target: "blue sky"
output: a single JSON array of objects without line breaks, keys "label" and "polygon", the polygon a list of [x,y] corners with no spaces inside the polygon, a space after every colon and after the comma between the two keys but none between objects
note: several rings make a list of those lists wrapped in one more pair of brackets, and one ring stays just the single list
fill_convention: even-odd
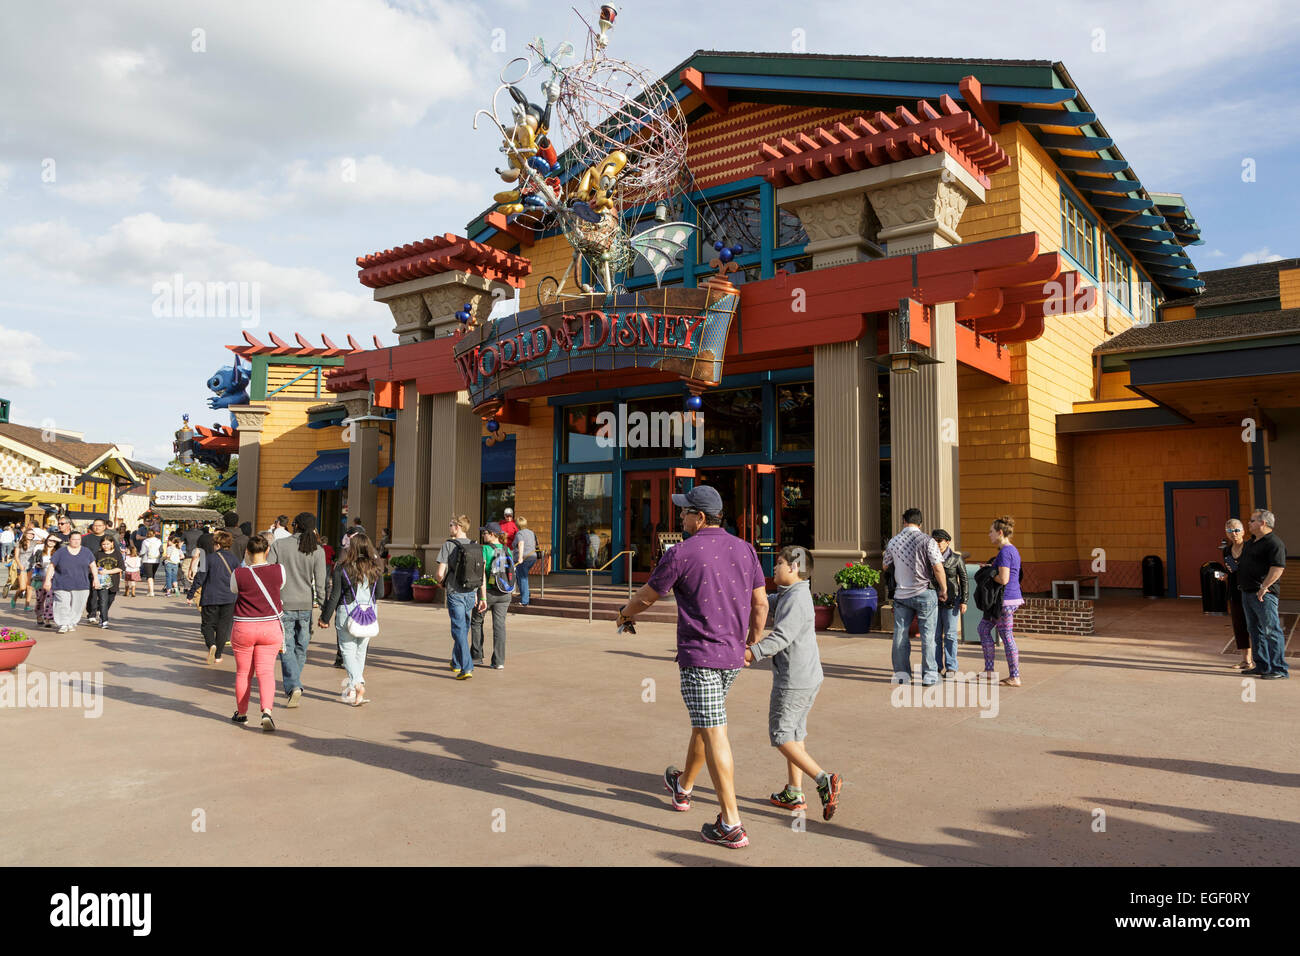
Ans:
[{"label": "blue sky", "polygon": [[[169,459],[171,435],[185,411],[199,424],[226,418],[205,408],[205,382],[248,326],[254,335],[355,337],[395,344],[390,313],[356,282],[355,256],[447,232],[460,233],[496,191],[497,141],[489,129],[471,130],[473,113],[488,104],[500,68],[534,36],[582,43],[581,25],[566,4],[306,0],[85,4],[50,1],[9,8],[0,44],[0,237],[0,397],[12,400],[11,420],[84,432],[88,440],[132,444],[137,457],[161,465]],[[799,35],[808,52],[1062,60],[1148,189],[1184,193],[1207,242],[1188,251],[1201,270],[1300,255],[1292,230],[1299,216],[1300,16],[1289,3],[1014,3],[991,0],[954,16],[952,5],[925,1],[869,9],[846,3],[632,2],[623,2],[609,52],[661,75],[696,49],[789,51]],[[184,282],[239,283],[258,292],[258,318],[159,314],[157,286],[179,274]],[[575,6],[594,24],[597,4]],[[1254,182],[1242,181],[1245,160],[1253,160]]]}]

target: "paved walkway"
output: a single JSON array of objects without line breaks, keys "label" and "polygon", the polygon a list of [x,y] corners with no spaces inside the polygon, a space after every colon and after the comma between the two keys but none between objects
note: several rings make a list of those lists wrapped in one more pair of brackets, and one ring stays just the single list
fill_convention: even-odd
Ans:
[{"label": "paved walkway", "polygon": [[[83,627],[64,637],[40,630],[26,676],[75,671],[103,672],[103,716],[89,720],[73,709],[0,709],[6,749],[0,796],[6,809],[0,864],[458,864],[1210,864],[1300,864],[1300,762],[1294,729],[1300,714],[1300,681],[1257,682],[1252,703],[1220,653],[1222,623],[1174,601],[1133,611],[1127,637],[1021,639],[1025,687],[1001,690],[995,718],[972,708],[892,706],[888,640],[829,632],[820,639],[827,679],[809,723],[811,753],[847,779],[841,811],[830,825],[813,809],[802,830],[765,798],[784,783],[784,770],[765,733],[770,673],[764,665],[740,675],[729,706],[742,812],[753,845],[737,852],[703,844],[697,830],[717,812],[703,776],[690,814],[672,813],[659,777],[664,765],[681,762],[688,729],[678,691],[672,625],[645,625],[637,636],[615,636],[612,625],[512,615],[508,666],[456,683],[447,668],[449,633],[442,609],[385,603],[367,674],[372,705],[353,710],[336,699],[343,672],[332,669],[332,631],[311,650],[304,703],[297,711],[276,707],[276,734],[233,725],[233,658],[206,668],[195,613],[175,598],[119,598],[111,631]],[[4,605],[0,625],[28,625]],[[963,645],[963,666],[978,665],[976,650]]]}]

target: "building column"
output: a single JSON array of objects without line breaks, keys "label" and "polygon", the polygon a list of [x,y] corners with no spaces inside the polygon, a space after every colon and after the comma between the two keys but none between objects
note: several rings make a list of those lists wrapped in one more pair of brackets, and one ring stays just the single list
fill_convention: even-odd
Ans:
[{"label": "building column", "polygon": [[[848,562],[868,561],[878,565],[880,554],[880,485],[878,368],[869,361],[876,353],[876,322],[869,317],[864,336],[858,341],[814,347],[815,410],[814,415],[814,563],[812,583],[815,591],[834,591],[834,574]],[[777,190],[777,203],[797,214],[809,238],[804,250],[812,255],[814,271],[880,257],[880,250],[873,239],[880,226],[861,183],[846,181],[846,177],[832,177]]]},{"label": "building column", "polygon": [[270,413],[270,407],[266,405],[231,406],[228,410],[235,416],[239,437],[237,499],[236,510],[241,521],[250,521],[255,529],[265,527],[257,515],[260,474],[260,447],[265,418]]},{"label": "building column", "polygon": [[393,523],[390,555],[419,554],[428,537],[428,484],[429,438],[426,420],[421,418],[424,401],[412,381],[400,385],[404,392],[402,407],[398,409],[393,441],[394,483],[392,490]]},{"label": "building column", "polygon": [[[930,347],[921,347],[910,341],[907,323],[923,320],[921,305],[889,313],[889,352],[914,350],[940,361],[909,372],[891,372],[891,503],[893,530],[900,528],[902,513],[912,506],[921,509],[926,530],[942,527],[958,538],[959,496],[957,373],[954,304],[944,303],[924,309],[930,325]],[[968,203],[985,201],[985,190],[960,164],[944,152],[883,167],[890,173],[867,188],[868,196],[881,224],[879,236],[888,256],[915,255],[961,243],[957,228]]]},{"label": "building column", "polygon": [[815,534],[813,586],[814,591],[835,591],[834,575],[845,563],[865,560],[877,566],[881,555],[879,425],[877,367],[868,360],[875,354],[876,323],[869,319],[866,334],[860,341],[814,347],[815,428],[814,517]]},{"label": "building column", "polygon": [[[448,520],[451,516],[465,514],[471,522],[470,537],[477,540],[480,519],[482,432],[482,419],[474,414],[466,391],[429,396],[429,427],[431,458],[427,481],[428,491],[428,541],[425,546],[424,567],[433,568],[438,550],[446,537]],[[423,418],[424,400],[422,396],[421,409]]]},{"label": "building column", "polygon": [[343,423],[345,436],[349,442],[349,461],[347,502],[349,525],[358,518],[372,541],[378,542],[381,533],[377,509],[378,488],[370,482],[378,473],[379,421],[370,420],[358,421],[354,420],[371,414],[370,391],[351,391],[338,394],[338,399],[347,409],[347,418]]}]

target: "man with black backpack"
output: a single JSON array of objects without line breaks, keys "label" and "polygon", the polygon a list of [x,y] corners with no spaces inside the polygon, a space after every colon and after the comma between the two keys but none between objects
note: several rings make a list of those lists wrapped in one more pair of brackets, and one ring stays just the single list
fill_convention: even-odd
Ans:
[{"label": "man with black backpack", "polygon": [[451,668],[459,681],[473,677],[474,662],[471,655],[469,637],[471,616],[476,609],[480,612],[487,609],[485,568],[483,549],[467,537],[471,524],[467,516],[461,515],[448,524],[450,535],[440,550],[437,559],[438,582],[445,588],[453,645]]},{"label": "man with black backpack", "polygon": [[[502,524],[490,522],[480,530],[484,541],[482,548],[485,566],[487,608],[491,609],[493,641],[491,668],[499,670],[504,669],[507,612],[516,587],[516,574],[513,554],[504,544],[505,535]],[[487,609],[476,609],[471,618],[471,653],[475,664],[482,663],[484,648],[483,627]]]}]

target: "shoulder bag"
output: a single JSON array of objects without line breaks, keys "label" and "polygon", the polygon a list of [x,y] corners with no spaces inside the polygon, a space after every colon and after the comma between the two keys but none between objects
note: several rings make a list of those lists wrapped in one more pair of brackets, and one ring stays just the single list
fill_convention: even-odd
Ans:
[{"label": "shoulder bag", "polygon": [[[349,613],[346,628],[349,634],[359,640],[378,636],[378,623],[372,588],[370,604],[364,606],[354,603]],[[352,594],[355,602],[357,598],[356,590],[350,581],[345,570],[341,570],[344,580]]]}]

